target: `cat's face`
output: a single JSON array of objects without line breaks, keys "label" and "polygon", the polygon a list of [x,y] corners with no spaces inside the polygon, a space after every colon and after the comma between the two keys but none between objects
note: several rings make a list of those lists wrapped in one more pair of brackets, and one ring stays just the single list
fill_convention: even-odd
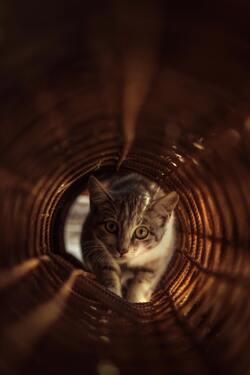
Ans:
[{"label": "cat's face", "polygon": [[149,192],[142,188],[140,192],[128,191],[112,191],[104,188],[98,180],[94,177],[90,177],[89,184],[90,203],[92,220],[92,228],[97,238],[103,242],[110,253],[121,261],[126,261],[151,249],[156,247],[160,242],[166,230],[167,223],[178,201],[178,194],[174,192],[168,194],[157,198],[150,196]]}]

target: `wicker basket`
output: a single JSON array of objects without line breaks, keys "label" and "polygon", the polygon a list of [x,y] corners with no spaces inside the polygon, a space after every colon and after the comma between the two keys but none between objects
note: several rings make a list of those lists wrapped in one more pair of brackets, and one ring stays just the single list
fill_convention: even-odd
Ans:
[{"label": "wicker basket", "polygon": [[[249,296],[250,276],[249,222],[250,76],[249,72],[250,56],[250,6],[248,1],[219,1],[205,5],[198,1],[180,2],[105,2],[60,1],[3,0],[0,5],[1,22],[0,47],[3,52],[0,63],[1,182],[0,195],[1,246],[0,255],[0,374],[97,374],[101,375],[146,374],[250,374],[249,344],[250,310]],[[151,302],[147,304],[130,304],[108,292],[72,258],[65,253],[63,235],[66,213],[77,194],[85,188],[88,176],[93,173],[105,177],[117,171],[136,171],[156,181],[164,188],[177,190],[181,198],[177,213],[178,229],[177,247],[174,258]]]}]

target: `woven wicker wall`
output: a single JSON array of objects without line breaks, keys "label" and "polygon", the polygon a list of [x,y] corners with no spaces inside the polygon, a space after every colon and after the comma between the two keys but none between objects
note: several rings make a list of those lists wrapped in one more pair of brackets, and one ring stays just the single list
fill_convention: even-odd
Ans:
[{"label": "woven wicker wall", "polygon": [[[250,7],[247,1],[189,2],[108,2],[57,1],[3,0],[0,4],[0,49],[0,122],[1,126],[0,205],[1,238],[0,243],[0,374],[97,374],[101,375],[146,374],[248,374],[250,370],[249,348],[250,324],[249,284],[250,278],[249,220],[250,206],[249,194],[250,100]],[[76,194],[84,188],[89,174],[96,173],[105,176],[118,169],[137,171],[159,182],[162,186],[177,190],[182,198],[177,212],[178,226],[178,245],[174,259],[151,303],[134,305],[115,297],[100,286],[64,253],[62,237],[65,214]]]}]

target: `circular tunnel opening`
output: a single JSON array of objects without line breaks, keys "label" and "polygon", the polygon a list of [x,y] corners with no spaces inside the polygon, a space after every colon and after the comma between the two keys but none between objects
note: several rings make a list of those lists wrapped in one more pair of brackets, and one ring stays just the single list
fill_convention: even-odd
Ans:
[{"label": "circular tunnel opening", "polygon": [[[87,182],[91,174],[89,174],[73,184],[64,194],[54,212],[54,218],[51,231],[52,237],[52,251],[63,256],[67,260],[72,262],[76,267],[85,268],[83,263],[81,242],[81,238],[83,226],[90,209],[89,203],[89,194],[87,186]],[[104,187],[108,188],[111,180],[114,179],[120,179],[133,172],[133,170],[125,170],[118,172],[109,168],[97,172],[98,178]],[[174,250],[178,248],[181,241],[181,234],[178,221],[179,214],[178,213],[179,209],[177,209],[175,213],[174,234]],[[167,270],[169,270],[178,250],[176,250],[171,258],[171,263]],[[162,278],[161,284],[166,283],[166,278]],[[176,272],[172,272],[172,276],[176,277]],[[88,277],[89,272],[85,272],[85,276]],[[168,187],[164,186],[164,189],[171,189]],[[166,270],[164,274],[169,274]],[[140,176],[137,171],[138,178]],[[173,185],[170,184],[173,190]]]}]

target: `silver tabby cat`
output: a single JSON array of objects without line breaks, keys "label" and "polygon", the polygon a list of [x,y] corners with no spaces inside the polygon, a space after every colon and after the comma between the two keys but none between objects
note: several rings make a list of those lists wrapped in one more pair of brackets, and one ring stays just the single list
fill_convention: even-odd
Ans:
[{"label": "silver tabby cat", "polygon": [[113,178],[106,189],[93,175],[89,179],[88,187],[90,198],[90,211],[85,221],[82,232],[81,239],[82,254],[85,267],[95,274],[100,283],[119,296],[124,297],[131,302],[148,302],[164,272],[174,252],[174,210],[179,198],[176,192],[166,194],[157,184],[138,174],[132,173],[125,176]]}]

